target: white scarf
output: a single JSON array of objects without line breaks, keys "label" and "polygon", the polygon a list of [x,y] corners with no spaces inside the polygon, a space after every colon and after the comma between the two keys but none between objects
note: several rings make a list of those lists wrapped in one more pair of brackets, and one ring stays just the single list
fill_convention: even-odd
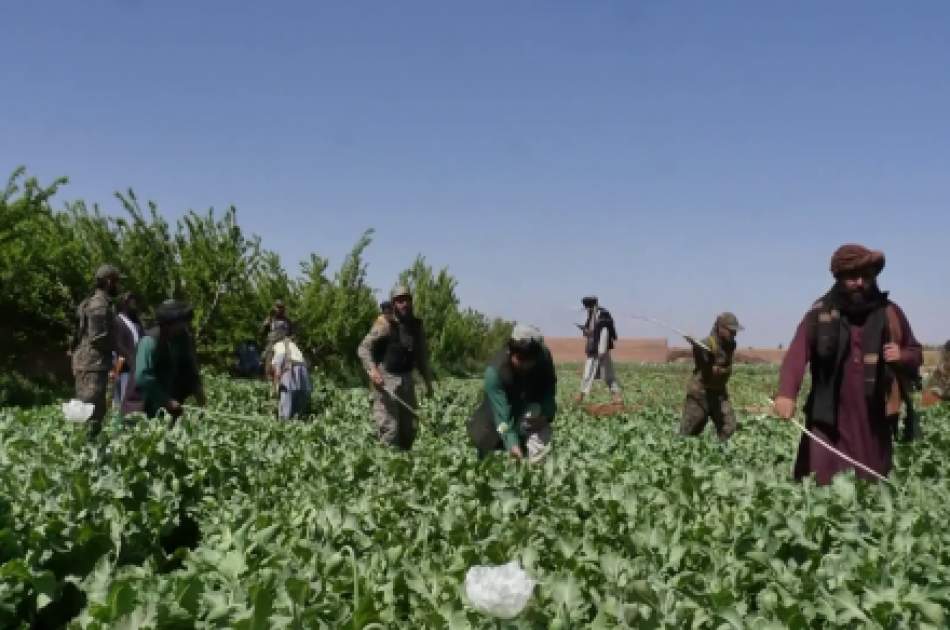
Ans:
[{"label": "white scarf", "polygon": [[131,333],[133,338],[133,346],[137,346],[140,336],[137,326],[123,313],[119,313],[118,316]]}]

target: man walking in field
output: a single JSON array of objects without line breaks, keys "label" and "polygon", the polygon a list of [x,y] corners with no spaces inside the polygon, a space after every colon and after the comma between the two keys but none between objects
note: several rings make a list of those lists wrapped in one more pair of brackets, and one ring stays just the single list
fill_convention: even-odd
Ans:
[{"label": "man walking in field", "polygon": [[89,437],[94,438],[100,434],[106,411],[108,383],[115,347],[115,338],[114,334],[115,318],[112,301],[119,293],[120,273],[116,267],[106,264],[99,267],[95,275],[95,290],[92,296],[84,300],[77,309],[77,328],[72,356],[72,367],[75,379],[75,389],[77,399],[94,405],[94,411],[88,422]]},{"label": "man walking in field", "polygon": [[205,404],[205,396],[192,340],[188,328],[194,311],[188,304],[168,299],[158,307],[155,314],[157,326],[149,331],[139,342],[136,355],[134,385],[143,401],[145,414],[152,419],[162,408],[173,418],[178,418],[183,413],[185,400],[192,395],[201,407]]},{"label": "man walking in field", "polygon": [[717,317],[709,336],[699,342],[687,337],[693,348],[695,367],[688,383],[680,431],[683,436],[695,436],[701,434],[709,419],[714,423],[720,441],[726,442],[736,429],[735,413],[729,398],[727,385],[732,373],[733,359],[736,347],[736,335],[742,328],[734,314],[725,311]]},{"label": "man walking in field", "polygon": [[414,316],[411,291],[405,286],[398,286],[391,291],[392,315],[380,315],[358,348],[358,355],[373,385],[373,414],[378,438],[385,444],[405,450],[411,449],[416,433],[414,410],[417,406],[413,370],[418,370],[424,381],[428,395],[432,394],[433,376],[429,361],[427,343],[422,320]]},{"label": "man walking in field", "polygon": [[935,369],[928,379],[923,396],[923,406],[931,406],[942,401],[950,401],[950,341],[947,341],[943,348],[937,365]]},{"label": "man walking in field", "polygon": [[504,450],[518,460],[526,458],[533,463],[542,460],[550,450],[553,432],[551,426],[557,410],[555,399],[557,380],[553,359],[538,329],[531,325],[517,324],[506,346],[490,362],[484,377],[484,398],[468,422],[468,431],[481,459],[494,450]]},{"label": "man walking in field", "polygon": [[612,395],[612,401],[617,404],[622,402],[621,388],[617,380],[610,352],[614,347],[617,336],[613,318],[608,310],[599,306],[597,297],[589,296],[582,299],[582,304],[587,310],[587,320],[581,330],[585,340],[585,351],[586,357],[581,383],[581,389],[574,401],[580,403],[589,394],[596,379],[601,374]]},{"label": "man walking in field", "polygon": [[[775,401],[775,413],[786,420],[795,414],[795,402],[808,365],[811,372],[811,387],[805,407],[806,423],[813,433],[840,451],[885,477],[892,468],[893,433],[902,402],[901,377],[914,373],[922,363],[922,351],[902,310],[879,289],[876,279],[885,266],[884,254],[854,243],[839,248],[832,257],[830,267],[836,283],[805,315],[796,332],[781,367],[778,396]],[[827,484],[839,472],[851,468],[850,464],[815,441],[802,435],[793,474],[797,480],[814,473],[818,484]],[[858,477],[871,478],[864,470],[856,470]]]}]

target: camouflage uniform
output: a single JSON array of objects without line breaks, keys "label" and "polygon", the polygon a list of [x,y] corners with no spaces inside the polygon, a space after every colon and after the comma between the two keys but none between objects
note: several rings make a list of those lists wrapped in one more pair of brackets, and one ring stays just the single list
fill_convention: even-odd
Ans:
[{"label": "camouflage uniform", "polygon": [[928,379],[925,390],[930,393],[938,399],[945,401],[950,401],[950,342],[946,343],[937,366]]},{"label": "camouflage uniform", "polygon": [[701,434],[707,422],[711,418],[717,430],[718,437],[723,441],[727,441],[736,429],[736,420],[734,410],[730,401],[727,386],[732,373],[733,357],[736,343],[721,340],[714,326],[713,333],[701,342],[712,351],[708,352],[697,345],[693,345],[694,357],[696,366],[688,384],[680,430],[681,435],[695,436]]},{"label": "camouflage uniform", "polygon": [[[380,315],[375,321],[371,329],[359,346],[358,355],[367,373],[371,374],[374,368],[380,372],[384,381],[383,388],[372,386],[372,413],[378,438],[385,444],[407,450],[411,448],[415,438],[416,431],[414,414],[383,389],[395,392],[396,396],[413,409],[417,406],[412,368],[418,369],[426,383],[427,387],[431,387],[432,375],[429,364],[427,346],[421,320],[413,318],[410,322],[402,322],[397,318]],[[408,348],[408,361],[397,362],[392,359],[393,355]]]},{"label": "camouflage uniform", "polygon": [[108,294],[103,289],[97,289],[91,297],[83,301],[77,309],[78,325],[78,344],[72,355],[72,367],[75,379],[76,397],[83,402],[95,404],[95,409],[89,421],[89,432],[94,438],[101,430],[102,421],[106,412],[106,399],[109,371],[112,365],[112,355],[114,348],[114,336],[115,314]]}]

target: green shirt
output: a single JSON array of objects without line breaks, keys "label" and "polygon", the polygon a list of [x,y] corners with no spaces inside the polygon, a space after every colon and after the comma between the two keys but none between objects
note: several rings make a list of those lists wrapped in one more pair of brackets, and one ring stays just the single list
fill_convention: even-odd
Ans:
[{"label": "green shirt", "polygon": [[135,384],[142,395],[146,414],[151,418],[172,399],[181,402],[188,395],[196,392],[200,387],[198,371],[188,336],[184,334],[166,341],[147,334],[139,342],[136,353],[135,376]]},{"label": "green shirt", "polygon": [[553,421],[557,408],[555,399],[556,391],[556,374],[550,352],[544,347],[542,354],[534,368],[527,375],[515,376],[506,355],[502,361],[495,361],[486,368],[484,379],[484,389],[486,398],[491,408],[494,422],[506,451],[519,444],[518,423],[530,404],[539,404],[543,416]]}]

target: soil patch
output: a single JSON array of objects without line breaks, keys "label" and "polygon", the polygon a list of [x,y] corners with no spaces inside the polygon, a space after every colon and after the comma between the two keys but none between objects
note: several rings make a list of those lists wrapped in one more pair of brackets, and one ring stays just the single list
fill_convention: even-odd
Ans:
[{"label": "soil patch", "polygon": [[587,404],[583,405],[583,409],[590,415],[597,417],[606,417],[618,415],[625,413],[632,413],[638,411],[640,407],[634,406],[629,406],[622,403],[603,403],[601,404]]}]

